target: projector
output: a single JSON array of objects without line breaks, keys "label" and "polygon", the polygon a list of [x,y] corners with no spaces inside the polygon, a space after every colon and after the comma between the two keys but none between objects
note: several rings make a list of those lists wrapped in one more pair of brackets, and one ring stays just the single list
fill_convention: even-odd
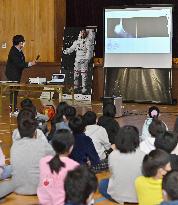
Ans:
[{"label": "projector", "polygon": [[46,78],[43,78],[37,77],[35,78],[29,78],[29,83],[32,84],[46,84]]}]

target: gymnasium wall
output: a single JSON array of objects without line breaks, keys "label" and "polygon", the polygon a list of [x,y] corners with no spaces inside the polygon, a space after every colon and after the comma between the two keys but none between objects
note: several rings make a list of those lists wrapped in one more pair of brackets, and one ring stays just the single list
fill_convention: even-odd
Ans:
[{"label": "gymnasium wall", "polygon": [[[6,60],[7,60],[8,53],[12,45],[12,37],[17,34],[21,34],[25,36],[26,44],[24,50],[27,62],[35,58],[39,53],[40,55],[39,63],[35,66],[23,72],[22,81],[25,83],[29,76],[33,77],[35,76],[51,78],[51,74],[55,72],[59,72],[60,66],[61,50],[63,43],[63,29],[65,25],[66,19],[66,0],[1,0],[0,5],[0,26],[1,30],[0,35],[0,80],[6,80],[4,73]],[[6,43],[6,48],[2,48],[2,44]]]},{"label": "gymnasium wall", "polygon": [[[9,50],[12,45],[12,37],[17,34],[21,34],[25,36],[26,44],[24,51],[27,60],[34,59],[37,54],[40,53],[41,59],[45,62],[54,62],[54,1],[48,0],[6,0],[2,0],[0,8],[0,25],[1,29],[0,38],[0,43],[1,61],[6,61]],[[2,48],[2,43],[6,43],[7,48]]]}]

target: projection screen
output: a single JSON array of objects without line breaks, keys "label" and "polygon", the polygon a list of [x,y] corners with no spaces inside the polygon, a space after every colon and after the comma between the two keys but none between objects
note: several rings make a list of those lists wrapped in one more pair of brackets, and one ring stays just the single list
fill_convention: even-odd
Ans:
[{"label": "projection screen", "polygon": [[104,41],[105,46],[104,53],[104,67],[126,67],[130,68],[134,67],[145,68],[172,68],[172,6],[154,7],[148,7],[128,8],[124,8],[112,9],[108,8],[104,9],[104,26],[105,24]]}]

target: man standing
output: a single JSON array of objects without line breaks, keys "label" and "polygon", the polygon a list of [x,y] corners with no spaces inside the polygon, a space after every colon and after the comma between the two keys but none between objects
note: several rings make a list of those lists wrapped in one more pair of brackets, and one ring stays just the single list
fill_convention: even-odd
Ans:
[{"label": "man standing", "polygon": [[[9,81],[15,81],[20,82],[22,74],[24,68],[30,67],[36,64],[36,61],[34,60],[31,62],[25,62],[25,57],[22,50],[25,44],[25,40],[23,36],[21,35],[15,35],[12,40],[13,41],[13,45],[10,50],[6,66],[6,70],[5,72],[6,76]],[[18,111],[17,106],[17,99],[18,91],[13,91],[15,92],[10,92],[10,112],[14,111],[14,112]],[[14,96],[14,104],[13,103],[13,94]],[[12,105],[15,105],[14,106],[12,109]]]}]

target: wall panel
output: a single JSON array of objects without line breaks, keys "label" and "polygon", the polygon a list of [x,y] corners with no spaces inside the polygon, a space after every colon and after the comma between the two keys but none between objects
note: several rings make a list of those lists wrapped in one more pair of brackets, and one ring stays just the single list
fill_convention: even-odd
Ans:
[{"label": "wall panel", "polygon": [[61,54],[63,45],[64,27],[66,24],[66,0],[55,0],[55,7],[54,5],[55,11],[54,27],[55,33],[55,42],[56,42],[54,46],[55,48],[55,61],[60,62],[61,58]]},{"label": "wall panel", "polygon": [[[24,51],[27,60],[34,59],[39,52],[41,56],[40,61],[45,62],[54,62],[55,51],[54,48],[55,43],[54,39],[55,35],[54,24],[55,13],[55,8],[54,8],[56,0],[1,0],[0,7],[0,25],[1,29],[0,36],[0,61],[6,61],[9,50],[12,44],[12,37],[16,34],[24,34],[26,41],[26,45]],[[7,43],[7,49],[2,49],[1,46],[3,42]]]}]

